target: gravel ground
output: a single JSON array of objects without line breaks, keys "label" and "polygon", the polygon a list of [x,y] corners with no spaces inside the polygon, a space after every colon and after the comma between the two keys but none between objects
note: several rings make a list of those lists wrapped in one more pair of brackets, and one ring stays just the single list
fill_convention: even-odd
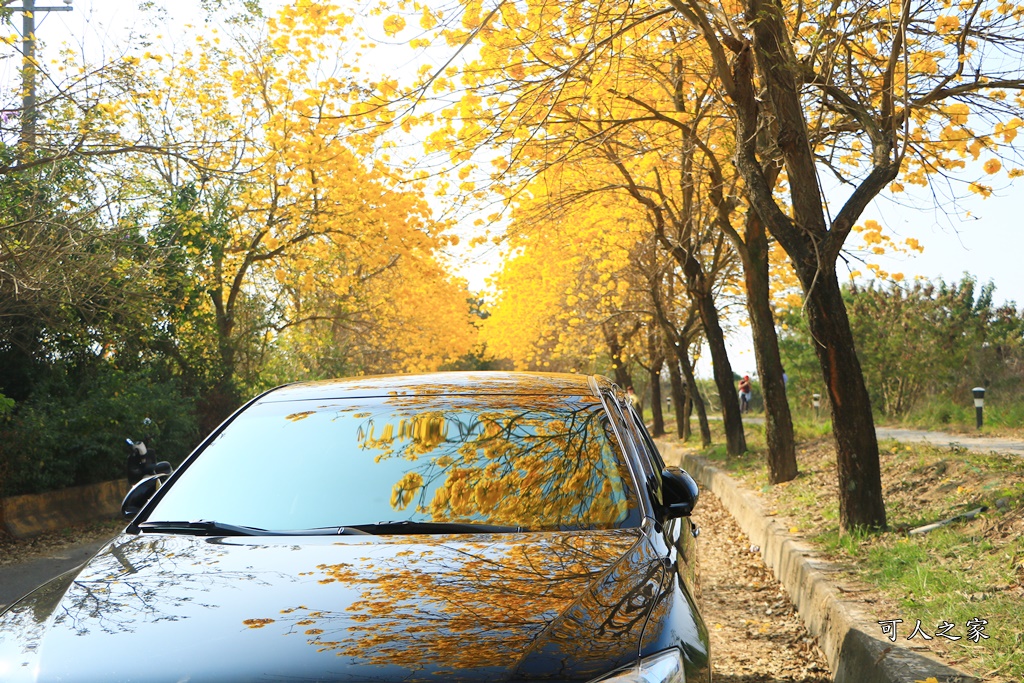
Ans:
[{"label": "gravel ground", "polygon": [[830,683],[831,676],[824,656],[804,627],[787,594],[764,564],[758,551],[752,549],[749,540],[712,492],[704,489],[693,518],[700,529],[700,563],[704,617],[710,631],[714,683]]}]

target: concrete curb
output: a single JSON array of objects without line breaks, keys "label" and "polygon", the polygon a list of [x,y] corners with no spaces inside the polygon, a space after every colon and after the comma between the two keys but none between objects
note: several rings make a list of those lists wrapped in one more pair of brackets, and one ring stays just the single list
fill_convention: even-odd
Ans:
[{"label": "concrete curb", "polygon": [[92,485],[75,487],[46,493],[15,496],[0,499],[0,527],[16,538],[25,538],[77,524],[119,516],[121,503],[128,490],[127,480],[116,480]]},{"label": "concrete curb", "polygon": [[722,471],[712,466],[706,459],[689,454],[678,444],[658,440],[668,462],[679,462],[700,484],[716,494],[754,544],[760,546],[763,559],[786,589],[809,631],[817,640],[829,663],[836,683],[917,683],[932,678],[940,683],[973,683],[979,680],[882,637],[877,619],[849,600],[830,582],[829,574],[837,569],[826,561],[814,559],[815,551],[787,532],[777,521],[766,515],[760,500],[752,493],[743,489]]}]

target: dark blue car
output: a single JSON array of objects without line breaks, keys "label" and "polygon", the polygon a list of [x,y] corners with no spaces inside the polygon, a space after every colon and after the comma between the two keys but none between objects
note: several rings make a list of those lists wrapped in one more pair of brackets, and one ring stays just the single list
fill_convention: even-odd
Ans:
[{"label": "dark blue car", "polygon": [[696,531],[688,517],[698,497],[692,478],[677,468],[666,467],[642,424],[618,388],[601,377],[514,373],[451,373],[363,378],[288,385],[256,397],[205,440],[174,474],[143,479],[124,501],[130,525],[86,564],[38,589],[0,614],[0,680],[7,682],[231,682],[603,681],[660,683],[710,680],[708,635],[696,604]]}]

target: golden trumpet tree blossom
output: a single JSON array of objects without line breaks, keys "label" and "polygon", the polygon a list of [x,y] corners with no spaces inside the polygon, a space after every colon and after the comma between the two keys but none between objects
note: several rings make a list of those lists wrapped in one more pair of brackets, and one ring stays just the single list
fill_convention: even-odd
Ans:
[{"label": "golden trumpet tree blossom", "polygon": [[332,3],[306,0],[288,4],[265,22],[243,11],[226,29],[191,30],[191,47],[152,63],[153,96],[138,100],[135,125],[168,146],[178,139],[203,140],[203,158],[187,166],[171,156],[158,159],[153,171],[160,191],[174,198],[165,210],[159,235],[168,249],[178,250],[191,287],[195,315],[209,320],[215,341],[211,350],[220,374],[214,392],[230,403],[235,381],[253,382],[245,366],[259,367],[269,352],[278,353],[277,372],[289,379],[303,372],[314,375],[435,369],[471,351],[475,337],[464,283],[449,276],[440,253],[453,241],[447,223],[435,221],[421,185],[408,179],[390,160],[389,143],[380,138],[393,119],[386,103],[389,81],[370,82],[359,70],[367,51],[347,12]]},{"label": "golden trumpet tree blossom", "polygon": [[605,336],[608,330],[618,329],[614,336],[619,339],[645,317],[644,298],[646,287],[634,261],[637,243],[648,240],[649,229],[643,212],[609,193],[590,190],[601,183],[584,184],[588,173],[601,173],[599,166],[566,166],[550,170],[530,186],[528,195],[522,198],[510,226],[507,244],[510,254],[494,281],[498,296],[481,331],[489,350],[499,357],[511,358],[520,368],[543,369],[550,363],[564,358],[575,369],[610,353],[612,365],[628,363],[628,359],[617,357]]},{"label": "golden trumpet tree blossom", "polygon": [[[960,174],[964,190],[990,196],[993,179],[1019,176],[1022,156],[1013,145],[1024,105],[1018,57],[1024,44],[1018,5],[992,0],[845,3],[750,0],[706,4],[691,0],[659,0],[641,3],[463,2],[434,29],[440,37],[473,53],[459,68],[430,74],[429,88],[461,88],[460,103],[441,112],[447,123],[439,135],[455,160],[484,145],[504,150],[516,169],[504,175],[505,193],[517,182],[516,171],[532,174],[552,160],[551,139],[603,143],[611,130],[587,125],[598,119],[637,131],[649,120],[665,120],[667,113],[692,113],[701,84],[708,96],[728,106],[714,108],[714,127],[731,131],[733,150],[722,157],[733,161],[742,184],[732,185],[728,173],[711,173],[712,185],[742,196],[752,218],[786,250],[801,285],[825,383],[830,394],[839,462],[840,514],[843,526],[883,527],[885,523],[871,410],[836,280],[835,265],[865,207],[885,188],[896,191],[907,183],[927,183],[930,177]],[[659,52],[679,58],[678,101],[669,108],[638,96],[637,84],[658,81],[657,72],[629,68],[631,58]],[[596,97],[647,104],[645,116],[613,117],[593,104]],[[848,192],[829,192],[818,177],[824,171],[838,177]]]}]

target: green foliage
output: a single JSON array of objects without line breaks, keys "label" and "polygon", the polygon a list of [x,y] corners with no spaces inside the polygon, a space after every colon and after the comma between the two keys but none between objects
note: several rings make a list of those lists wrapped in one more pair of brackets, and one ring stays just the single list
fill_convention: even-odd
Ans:
[{"label": "green foliage", "polygon": [[[144,440],[159,458],[178,464],[195,445],[197,435],[194,402],[181,394],[177,381],[155,378],[152,372],[141,370],[125,372],[106,365],[83,371],[58,367],[52,370],[49,377],[37,383],[32,395],[0,424],[0,496],[33,493],[121,478],[128,449],[124,439]],[[144,426],[143,419],[151,418],[151,424]]]},{"label": "green foliage", "polygon": [[827,416],[828,412],[820,366],[813,348],[809,342],[809,336],[806,323],[799,310],[790,309],[782,318],[779,339],[780,354],[787,377],[786,393],[794,416],[807,420],[814,418],[812,396],[815,392],[822,395],[822,403],[821,414]]},{"label": "green foliage", "polygon": [[[952,396],[940,395],[930,396],[915,404],[902,421],[907,424],[925,428],[959,432],[976,432],[976,414],[969,391],[964,390],[960,396]],[[984,432],[1018,432],[1024,424],[1024,403],[1019,390],[1009,390],[1004,386],[994,390],[990,388],[986,395],[984,411]]]},{"label": "green foliage", "polygon": [[829,436],[832,432],[831,421],[827,414],[815,419],[806,414],[802,414],[794,422],[794,429],[796,440],[799,442],[814,440]]},{"label": "green foliage", "polygon": [[[934,416],[939,425],[960,421],[962,410],[971,406],[970,386],[981,385],[1016,391],[1024,379],[1017,369],[1024,358],[1024,319],[1012,303],[997,307],[993,302],[994,285],[990,283],[978,289],[973,278],[966,275],[957,283],[919,281],[908,285],[849,285],[843,290],[861,364],[875,410],[888,417],[905,417],[924,396],[940,397],[951,405],[948,414],[938,410]],[[804,388],[822,385],[815,377],[816,364],[806,325],[796,310],[784,316],[785,328],[780,346],[792,385],[791,394],[803,404],[816,389]]]},{"label": "green foliage", "polygon": [[0,394],[0,417],[4,416],[12,411],[15,405],[15,400],[8,398],[1,393]]}]

